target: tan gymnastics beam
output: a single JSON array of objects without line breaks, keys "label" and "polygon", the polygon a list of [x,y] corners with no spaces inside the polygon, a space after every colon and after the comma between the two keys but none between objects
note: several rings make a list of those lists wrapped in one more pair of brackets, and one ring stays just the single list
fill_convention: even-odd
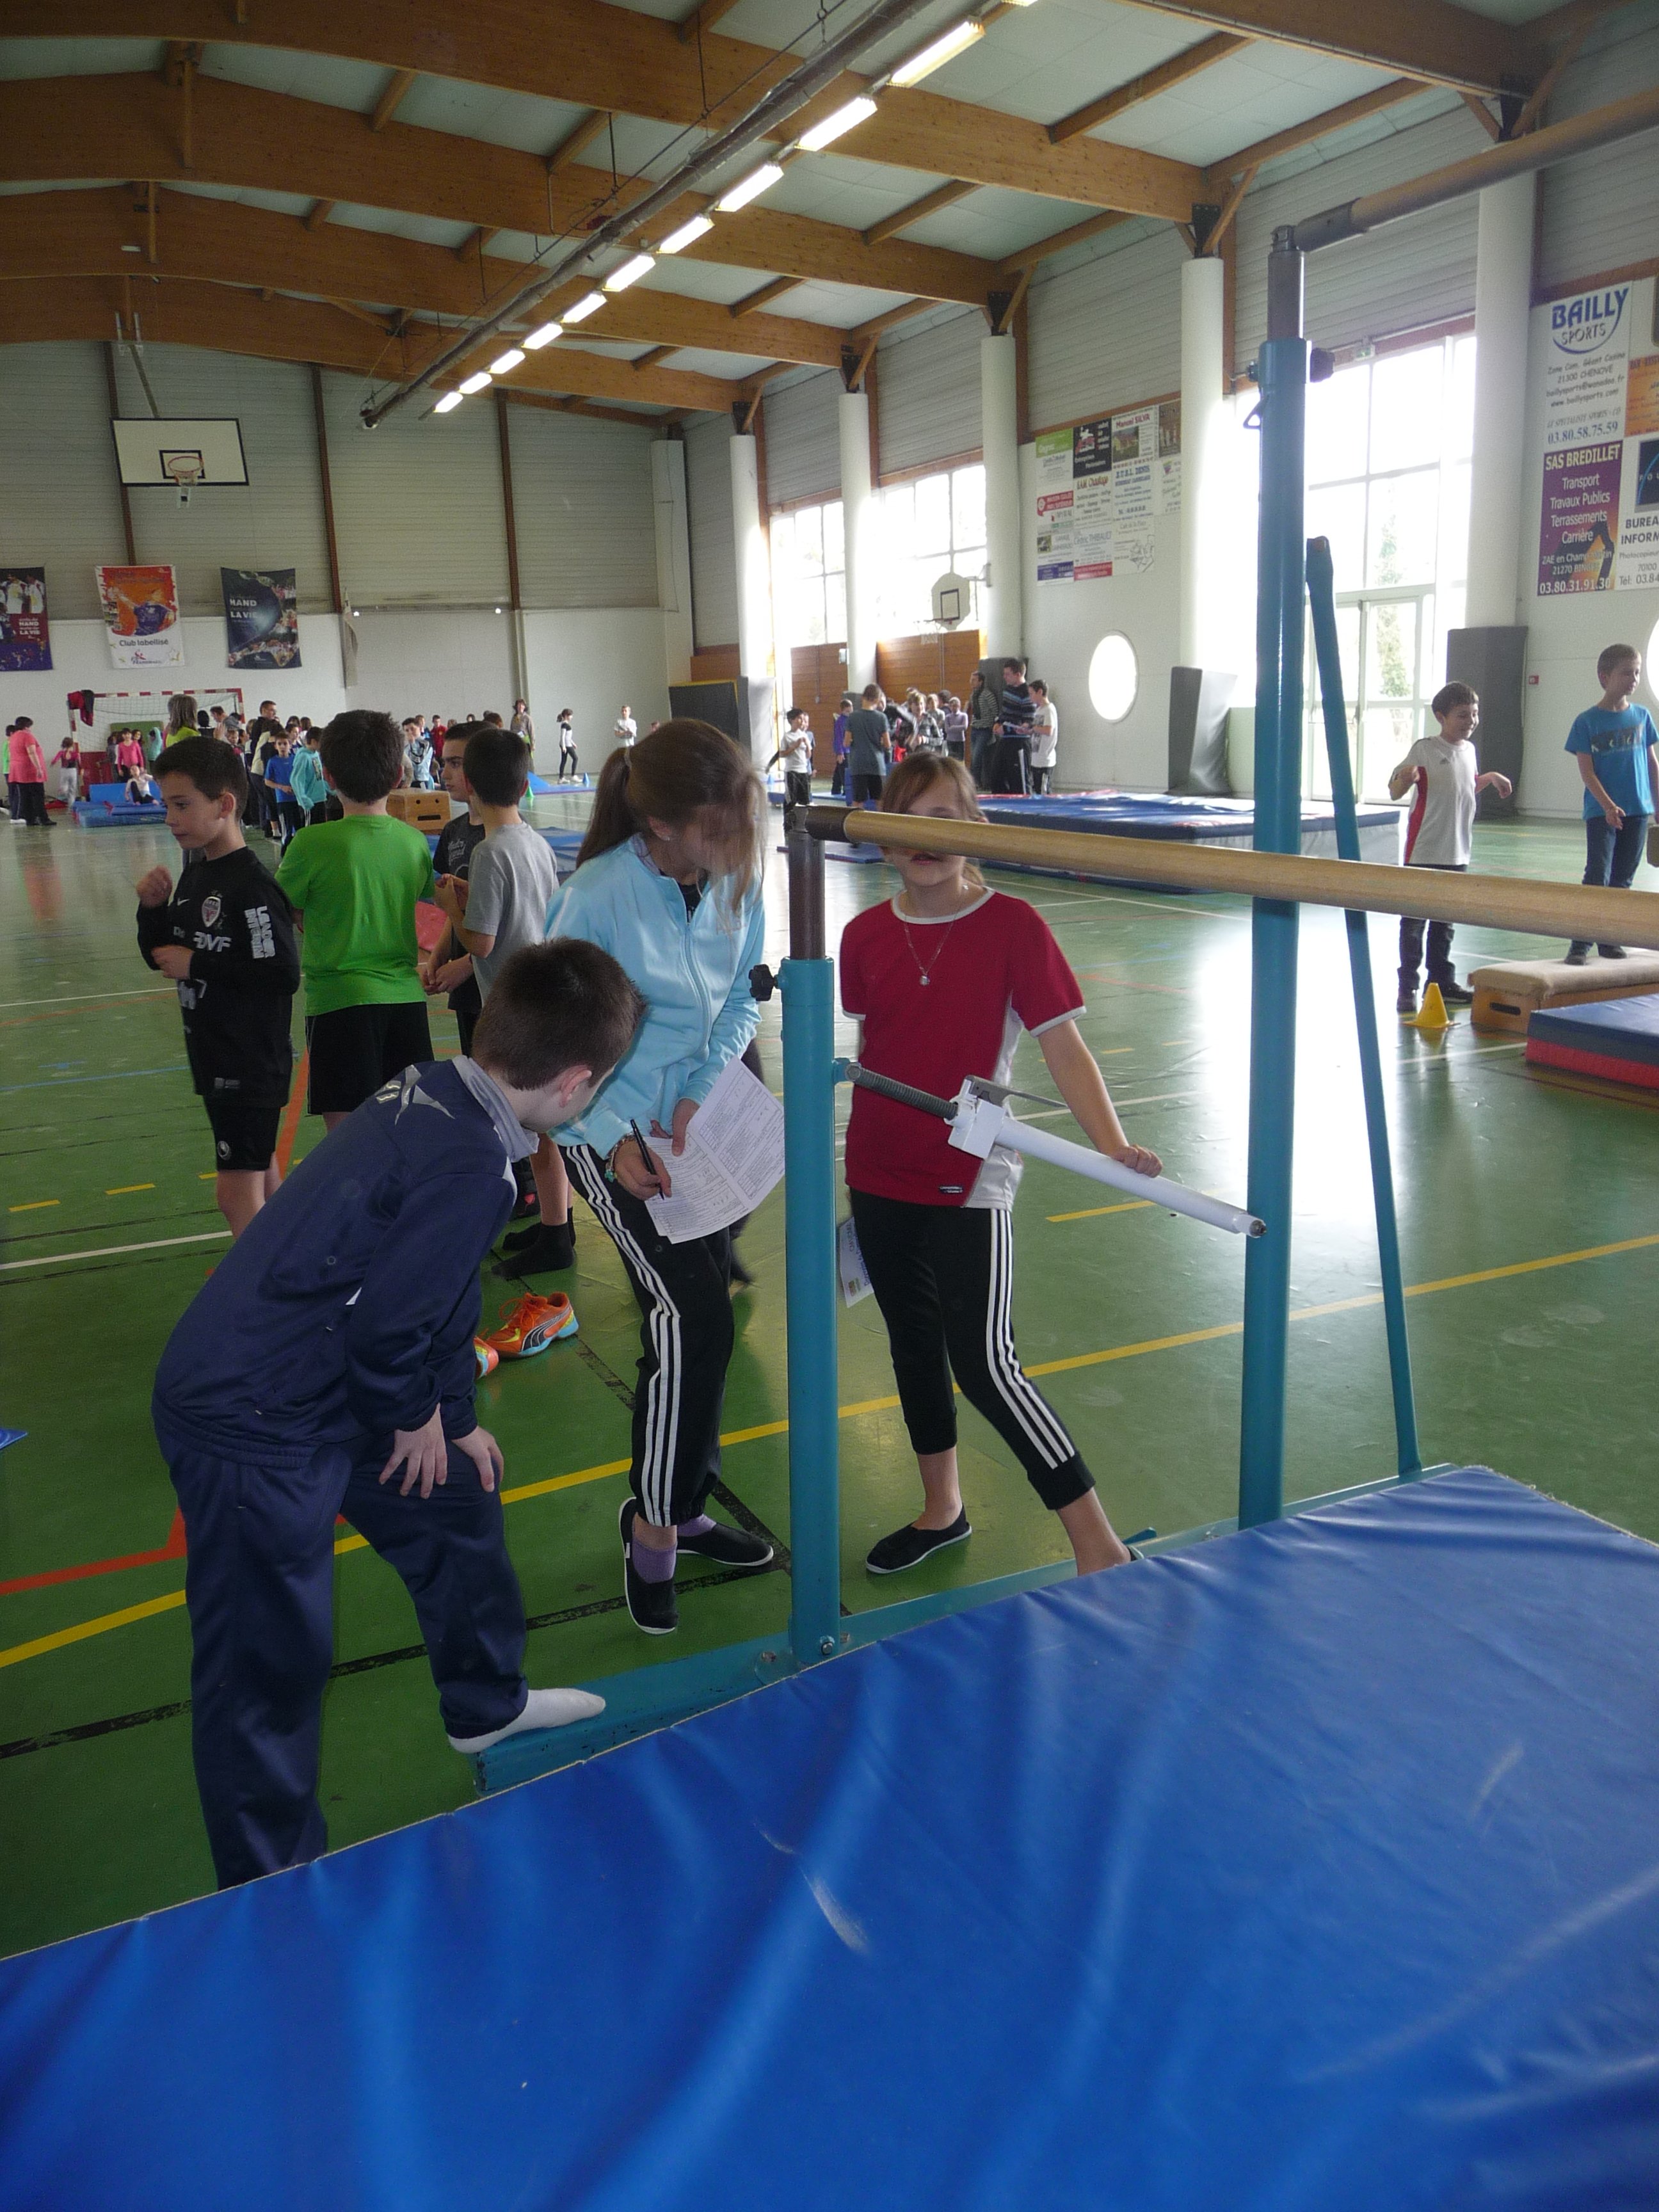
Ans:
[{"label": "tan gymnastics beam", "polygon": [[1659,951],[1659,894],[1602,889],[1533,879],[1468,874],[1091,834],[951,822],[860,808],[842,812],[820,806],[811,809],[813,830],[885,847],[968,857],[989,863],[1030,862],[1081,875],[1168,884],[1357,911],[1376,912],[1592,942],[1631,944]]}]

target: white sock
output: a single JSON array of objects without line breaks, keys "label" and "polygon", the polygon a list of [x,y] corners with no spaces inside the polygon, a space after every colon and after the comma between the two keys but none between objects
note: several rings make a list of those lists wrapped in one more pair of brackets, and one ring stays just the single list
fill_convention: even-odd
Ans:
[{"label": "white sock", "polygon": [[448,1737],[451,1747],[469,1754],[481,1753],[507,1738],[521,1733],[554,1729],[597,1717],[605,1709],[605,1698],[577,1688],[530,1689],[524,1710],[502,1729],[476,1736],[465,1738]]}]

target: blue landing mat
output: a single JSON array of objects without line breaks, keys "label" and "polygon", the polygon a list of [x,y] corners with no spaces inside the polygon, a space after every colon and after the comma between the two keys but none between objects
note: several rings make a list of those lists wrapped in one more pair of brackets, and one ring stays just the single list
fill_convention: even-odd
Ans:
[{"label": "blue landing mat", "polygon": [[1472,2206],[1597,2212],[1659,2203],[1659,1551],[1481,1469],[1462,1469],[935,1623],[567,1771],[261,1884],[0,1965],[0,2197],[9,2212],[1387,2212]]},{"label": "blue landing mat", "polygon": [[1540,1008],[1530,1013],[1527,1029],[1528,1042],[1539,1042],[1649,1066],[1659,1066],[1659,993],[1648,992],[1638,995],[1575,1005]]},{"label": "blue landing mat", "polygon": [[[1254,821],[1254,799],[1127,793],[1056,793],[1021,797],[985,796],[981,809],[991,821],[1024,826],[1188,842],[1250,842]],[[1360,806],[1358,817],[1361,828],[1376,830],[1396,828],[1402,811],[1395,806]],[[1334,831],[1334,814],[1328,804],[1304,803],[1302,811],[1303,833]]]}]

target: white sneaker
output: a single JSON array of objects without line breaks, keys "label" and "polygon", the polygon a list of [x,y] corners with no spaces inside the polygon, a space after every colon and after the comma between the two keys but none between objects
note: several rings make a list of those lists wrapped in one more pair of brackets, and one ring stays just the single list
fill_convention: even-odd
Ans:
[{"label": "white sneaker", "polygon": [[594,1718],[606,1709],[604,1698],[574,1688],[531,1689],[522,1711],[507,1725],[494,1731],[466,1738],[447,1737],[452,1748],[468,1756],[482,1753],[509,1737],[529,1732],[562,1728],[578,1721]]}]

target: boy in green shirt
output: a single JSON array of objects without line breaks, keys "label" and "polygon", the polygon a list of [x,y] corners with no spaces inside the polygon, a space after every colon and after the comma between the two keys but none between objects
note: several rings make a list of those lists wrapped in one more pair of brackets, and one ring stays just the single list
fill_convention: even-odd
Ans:
[{"label": "boy in green shirt", "polygon": [[321,1115],[330,1131],[406,1066],[433,1058],[415,924],[414,906],[435,890],[430,854],[424,836],[387,813],[386,800],[404,773],[403,741],[397,725],[384,713],[353,709],[336,716],[322,733],[319,750],[325,778],[343,806],[343,819],[303,828],[293,837],[276,878],[301,921],[309,1111]]}]

